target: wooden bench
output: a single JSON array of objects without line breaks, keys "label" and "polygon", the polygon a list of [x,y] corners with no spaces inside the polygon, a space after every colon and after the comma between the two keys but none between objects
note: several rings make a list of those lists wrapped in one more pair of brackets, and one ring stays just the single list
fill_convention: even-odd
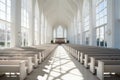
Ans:
[{"label": "wooden bench", "polygon": [[[120,50],[116,49],[111,49],[107,48],[109,49],[105,48],[91,47],[90,46],[86,48],[85,46],[81,47],[81,45],[79,49],[79,46],[75,47],[74,45],[71,47],[75,48],[74,50],[73,48],[71,53],[75,58],[76,57],[82,64],[84,60],[85,63],[84,63],[86,68],[87,66],[88,68],[87,64],[87,60],[90,60],[86,58],[88,58],[87,55],[88,54],[96,54],[94,55],[99,54],[97,55],[102,54],[108,53],[106,54],[112,53],[110,54],[116,53],[113,55],[118,54],[119,55],[120,54]],[[76,49],[78,50],[76,51],[75,49]],[[77,56],[75,56],[75,55],[76,55]],[[85,58],[86,59],[84,59],[84,58]]]},{"label": "wooden bench", "polygon": [[33,51],[37,53],[39,53],[38,57],[39,55],[39,63],[40,63],[45,60],[46,57],[59,45],[53,44],[55,45],[51,44],[46,44],[41,46],[25,47],[20,47],[23,49],[29,51]]},{"label": "wooden bench", "polygon": [[89,62],[90,67],[90,71],[93,73],[95,73],[95,67],[98,66],[98,60],[120,60],[120,56],[110,55],[105,55],[103,56],[98,56],[90,57],[90,64]]},{"label": "wooden bench", "polygon": [[38,66],[38,62],[39,60],[37,58],[37,54],[27,54],[15,53],[0,53],[0,56],[3,57],[3,56],[6,57],[4,56],[13,57],[32,57],[32,62],[35,68]]},{"label": "wooden bench", "polygon": [[120,73],[119,69],[120,67],[120,50],[118,49],[107,48],[95,47],[87,46],[71,45],[63,45],[66,49],[66,50],[70,51],[71,55],[75,57],[76,58],[78,58],[78,62],[79,60],[82,64],[83,62],[85,67],[86,67],[90,66],[90,70],[92,73],[96,73],[95,72],[96,69],[97,76],[100,80],[104,80],[104,73],[107,72],[111,72],[109,73],[113,72],[116,73]]},{"label": "wooden bench", "polygon": [[43,50],[38,50],[40,51],[33,49],[35,50],[30,50],[26,49],[25,51],[25,49],[17,48],[18,49],[14,48],[16,49],[5,49],[1,51],[0,52],[1,53],[12,53],[24,55],[25,54],[29,54],[27,55],[32,54],[37,54],[37,58],[39,61],[37,62],[41,63],[42,57],[42,51],[45,51]]},{"label": "wooden bench", "polygon": [[27,72],[29,75],[33,70],[34,64],[32,62],[32,57],[15,57],[3,56],[1,57],[0,55],[0,60],[24,60],[26,62]]},{"label": "wooden bench", "polygon": [[[84,58],[83,55],[81,56],[82,59],[81,59],[84,64],[84,66],[87,68],[88,67],[88,63],[90,62],[90,57],[92,57],[92,56],[115,56],[116,55],[116,56],[120,56],[120,54],[116,53],[114,55],[113,53],[91,53],[91,54],[86,54],[84,55]],[[82,57],[83,57],[83,58]]]},{"label": "wooden bench", "polygon": [[12,72],[19,73],[21,74],[19,76],[20,80],[24,80],[26,78],[27,74],[27,67],[25,65],[25,61],[21,60],[23,61],[19,60],[0,60],[0,73]]},{"label": "wooden bench", "polygon": [[100,80],[104,80],[104,73],[107,72],[113,73],[111,72],[116,73],[120,73],[120,69],[119,71],[120,67],[120,60],[99,60],[98,63],[98,67],[96,67],[97,71],[97,76]]},{"label": "wooden bench", "polygon": [[20,47],[5,49],[1,49],[0,52],[0,72],[2,73],[11,72],[20,73],[20,80],[24,80],[27,74],[28,73],[32,72],[33,68],[33,64],[35,68],[36,67],[38,66],[38,63],[40,63],[46,59],[47,57],[47,55],[48,57],[53,50],[54,52],[54,49],[58,46],[56,45],[47,44],[47,45],[38,46],[26,47]]}]

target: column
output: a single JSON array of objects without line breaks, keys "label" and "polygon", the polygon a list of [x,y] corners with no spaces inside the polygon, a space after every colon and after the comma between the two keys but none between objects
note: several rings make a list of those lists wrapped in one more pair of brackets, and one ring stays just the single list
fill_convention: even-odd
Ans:
[{"label": "column", "polygon": [[51,43],[52,38],[53,40],[53,36],[52,27],[51,26],[47,24],[46,33],[46,43]]},{"label": "column", "polygon": [[42,12],[41,17],[41,44],[44,44],[44,17]]},{"label": "column", "polygon": [[35,13],[35,0],[31,0],[30,2],[31,6],[30,4],[30,8],[29,12],[30,10],[29,21],[30,25],[29,32],[29,36],[28,45],[30,46],[34,45],[34,35],[35,33],[34,30],[35,32],[34,27],[35,22],[34,24],[35,20],[34,22],[35,18],[35,15],[34,17]]},{"label": "column", "polygon": [[[38,34],[38,45],[41,45],[41,16],[39,16],[38,21],[38,31],[39,29]],[[38,14],[41,15],[41,13]]]},{"label": "column", "polygon": [[64,33],[65,28],[63,26],[63,38],[65,38]]},{"label": "column", "polygon": [[83,25],[82,18],[83,6],[83,1],[81,0],[80,1],[79,9],[80,13],[79,11],[80,19],[80,23],[81,21],[80,28],[80,44],[83,44]]},{"label": "column", "polygon": [[56,39],[57,37],[57,27],[55,28],[56,30]]},{"label": "column", "polygon": [[44,18],[43,25],[43,44],[45,44],[45,16],[42,18]]},{"label": "column", "polygon": [[119,37],[120,33],[120,8],[119,10],[120,4],[120,0],[107,0],[108,2],[108,8],[107,6],[108,10],[108,13],[107,11],[108,15],[108,20],[107,35],[107,41],[108,45],[106,46],[116,48],[120,48],[120,35]]},{"label": "column", "polygon": [[[80,31],[81,29],[80,37],[81,41],[80,39],[80,44],[83,45],[84,43],[84,37],[83,33],[84,35],[83,31],[84,33],[83,24],[83,19],[81,17],[81,26]],[[82,17],[82,14],[81,15]]]},{"label": "column", "polygon": [[[45,18],[45,24],[44,31],[45,43],[47,43],[47,38],[48,40],[47,33],[47,22]],[[48,33],[49,33],[49,32],[48,31]]]},{"label": "column", "polygon": [[95,28],[96,24],[96,15],[95,17],[96,13],[96,10],[95,12],[96,8],[96,0],[91,0],[89,1],[90,5],[89,8],[90,6],[90,20],[89,18],[90,24],[90,44],[88,45],[95,46],[96,46],[96,32]]},{"label": "column", "polygon": [[12,22],[11,27],[11,47],[20,47],[21,45],[21,0],[12,0],[11,4],[12,2],[11,13],[11,24]]},{"label": "column", "polygon": [[51,34],[51,38],[54,42],[54,36],[55,32],[54,34],[54,29],[51,25],[50,28],[51,26],[51,30],[52,36]]}]

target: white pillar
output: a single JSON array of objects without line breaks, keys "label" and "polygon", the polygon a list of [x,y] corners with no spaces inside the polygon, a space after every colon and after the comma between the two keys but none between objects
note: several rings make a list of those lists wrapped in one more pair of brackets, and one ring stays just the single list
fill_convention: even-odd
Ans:
[{"label": "white pillar", "polygon": [[[45,39],[45,43],[47,43],[47,22],[45,18],[45,22],[44,33]],[[48,33],[49,33],[49,32],[48,31]]]},{"label": "white pillar", "polygon": [[56,39],[58,35],[57,36],[57,26],[55,30],[56,30]]},{"label": "white pillar", "polygon": [[44,15],[43,27],[43,44],[45,44],[45,17]]},{"label": "white pillar", "polygon": [[52,26],[48,26],[51,27],[51,40],[53,40],[54,36],[54,31]]},{"label": "white pillar", "polygon": [[108,8],[107,6],[108,10],[107,8],[108,12],[107,11],[108,15],[108,19],[107,32],[107,43],[108,45],[106,46],[116,48],[120,48],[120,35],[119,37],[120,33],[120,8],[119,10],[120,4],[120,0],[107,0],[108,2]]},{"label": "white pillar", "polygon": [[71,34],[70,36],[70,27],[68,27],[66,28],[67,32],[67,41],[68,39],[70,43],[71,40],[70,39]]},{"label": "white pillar", "polygon": [[20,47],[21,45],[21,0],[12,0],[12,5],[11,9],[12,7],[11,12],[11,47]]},{"label": "white pillar", "polygon": [[78,21],[77,17],[79,16],[76,16],[76,18],[75,25],[76,23],[75,30],[75,40],[76,38],[75,43],[78,44]]},{"label": "white pillar", "polygon": [[95,17],[96,13],[96,10],[95,12],[96,6],[96,0],[92,0],[88,1],[90,2],[90,7],[89,5],[90,9],[90,16],[89,20],[90,22],[90,41],[89,45],[94,46],[96,46],[96,28],[95,30],[96,22],[96,15]]},{"label": "white pillar", "polygon": [[44,44],[44,25],[45,27],[44,22],[44,16],[42,12],[41,17],[41,44]]},{"label": "white pillar", "polygon": [[83,30],[84,32],[83,27],[83,7],[82,3],[84,2],[81,1],[80,5],[81,3],[80,8],[80,12],[81,10],[80,15],[81,19],[80,17],[81,24],[80,31],[80,43],[82,46],[84,41],[83,38],[84,40],[83,35]]},{"label": "white pillar", "polygon": [[41,45],[41,15],[40,17],[41,13],[39,13],[38,24],[38,45]]},{"label": "white pillar", "polygon": [[35,20],[35,15],[34,17],[35,13],[35,0],[33,0],[29,3],[32,5],[29,6],[30,8],[29,12],[30,10],[29,14],[30,12],[29,19],[30,25],[28,26],[30,26],[29,30],[29,34],[28,45],[30,46],[34,45],[34,36],[35,32],[34,28]]},{"label": "white pillar", "polygon": [[51,43],[51,40],[53,40],[52,37],[53,39],[52,35],[53,37],[52,27],[51,26],[47,24],[46,33],[46,43]]},{"label": "white pillar", "polygon": [[64,33],[65,28],[63,26],[63,38],[65,38]]},{"label": "white pillar", "polygon": [[[81,18],[81,26],[80,31],[81,29],[80,33],[81,31],[80,36],[80,40],[81,38],[80,43],[82,46],[84,43],[84,37],[83,33],[84,35],[83,31],[84,33],[83,24],[83,18]],[[82,15],[81,14],[81,16],[82,16]]]}]

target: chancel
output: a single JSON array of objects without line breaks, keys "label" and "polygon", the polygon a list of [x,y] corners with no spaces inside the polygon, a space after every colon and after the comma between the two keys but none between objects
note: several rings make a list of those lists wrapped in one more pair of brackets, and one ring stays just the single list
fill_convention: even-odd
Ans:
[{"label": "chancel", "polygon": [[120,80],[120,8],[119,10],[120,4],[120,0],[0,0],[0,80]]}]

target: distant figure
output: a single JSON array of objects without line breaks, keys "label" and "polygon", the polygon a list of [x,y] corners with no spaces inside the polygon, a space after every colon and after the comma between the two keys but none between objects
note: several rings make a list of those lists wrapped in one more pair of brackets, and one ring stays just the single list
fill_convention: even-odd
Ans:
[{"label": "distant figure", "polygon": [[67,43],[69,43],[69,40],[67,40]]},{"label": "distant figure", "polygon": [[52,45],[53,44],[53,40],[51,40]]},{"label": "distant figure", "polygon": [[99,41],[100,41],[98,37],[97,39],[97,46],[99,46]]}]

